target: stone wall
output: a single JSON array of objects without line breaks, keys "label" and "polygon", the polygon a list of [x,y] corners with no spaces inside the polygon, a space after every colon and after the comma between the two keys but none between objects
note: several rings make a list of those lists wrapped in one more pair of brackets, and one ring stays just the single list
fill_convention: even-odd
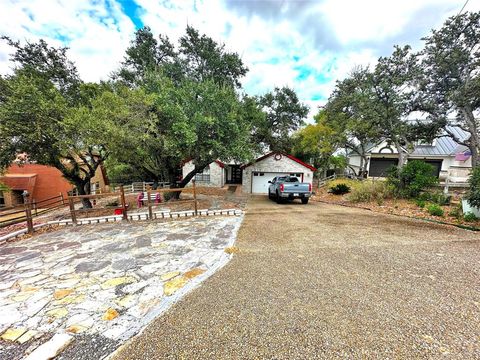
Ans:
[{"label": "stone wall", "polygon": [[312,171],[299,163],[283,155],[280,160],[276,160],[274,154],[262,160],[245,167],[243,171],[242,190],[245,193],[251,193],[252,172],[281,173],[304,173],[303,182],[312,183],[313,179],[313,171]]},{"label": "stone wall", "polygon": [[[197,181],[197,185],[200,186],[223,187],[225,183],[225,169],[216,162],[214,162],[209,165],[210,182]],[[194,165],[191,160],[184,165],[182,169],[182,174],[184,178],[188,173],[194,169]],[[189,182],[187,186],[191,186],[191,182]]]}]

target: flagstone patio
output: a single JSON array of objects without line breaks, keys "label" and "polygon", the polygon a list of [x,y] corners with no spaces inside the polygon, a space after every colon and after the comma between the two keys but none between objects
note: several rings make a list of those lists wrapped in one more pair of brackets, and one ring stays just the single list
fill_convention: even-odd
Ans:
[{"label": "flagstone patio", "polygon": [[226,263],[230,257],[224,250],[233,243],[241,221],[240,216],[195,218],[162,222],[120,223],[72,227],[0,246],[0,334],[0,358],[7,353],[20,357],[32,351],[55,334],[67,334],[71,336],[57,338],[69,343],[78,339],[97,337],[100,343],[108,343],[112,347],[135,334],[182,295]]}]

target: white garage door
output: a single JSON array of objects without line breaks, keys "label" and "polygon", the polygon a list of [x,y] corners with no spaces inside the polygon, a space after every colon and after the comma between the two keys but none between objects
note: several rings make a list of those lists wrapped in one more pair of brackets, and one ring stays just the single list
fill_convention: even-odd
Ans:
[{"label": "white garage door", "polygon": [[285,176],[289,175],[298,177],[299,181],[302,181],[302,173],[278,173],[256,172],[252,172],[252,193],[257,194],[268,194],[269,185],[268,181],[271,181],[274,177],[281,176]]}]

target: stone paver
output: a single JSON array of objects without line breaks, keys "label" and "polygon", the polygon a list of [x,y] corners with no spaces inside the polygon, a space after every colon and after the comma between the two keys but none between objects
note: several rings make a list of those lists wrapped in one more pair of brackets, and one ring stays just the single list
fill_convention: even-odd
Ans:
[{"label": "stone paver", "polygon": [[[111,351],[120,343],[133,335],[190,289],[210,275],[231,257],[224,250],[233,243],[242,218],[237,216],[225,217],[192,218],[163,222],[119,223],[72,227],[36,236],[32,238],[0,246],[0,335],[0,358],[20,358],[23,354],[31,352],[54,335],[50,343],[56,345],[69,338],[58,334],[82,337],[79,344],[84,343],[92,347],[85,339],[105,345],[105,349]],[[82,352],[96,359],[95,349]],[[24,352],[13,352],[14,344]],[[77,350],[69,353],[82,353],[81,348]]]}]

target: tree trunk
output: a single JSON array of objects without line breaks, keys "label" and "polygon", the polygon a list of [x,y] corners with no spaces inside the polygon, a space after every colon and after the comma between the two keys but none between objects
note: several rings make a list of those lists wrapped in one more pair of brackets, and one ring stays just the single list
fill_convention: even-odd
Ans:
[{"label": "tree trunk", "polygon": [[[75,182],[75,186],[77,190],[77,194],[80,195],[90,195],[90,179],[87,180],[89,181],[77,181]],[[90,200],[86,198],[82,198],[82,202],[83,208],[87,209],[91,209],[93,207],[91,202]]]},{"label": "tree trunk", "polygon": [[[175,176],[172,172],[170,172],[170,176],[171,188],[183,188],[194,178],[196,174],[201,172],[208,165],[214,161],[215,160],[213,160],[198,166],[196,165],[193,170],[188,173],[180,182],[172,181]],[[174,196],[177,199],[179,199],[181,192],[177,191]]]},{"label": "tree trunk", "polygon": [[398,154],[398,169],[402,169],[404,165],[405,165],[408,158],[408,154],[406,154],[403,150],[403,149],[398,140],[394,140],[394,144]]},{"label": "tree trunk", "polygon": [[363,176],[364,166],[364,156],[360,155],[360,158],[359,173],[355,175],[359,176],[357,177],[361,177]]},{"label": "tree trunk", "polygon": [[465,108],[461,110],[466,125],[466,129],[470,133],[470,137],[468,140],[468,146],[471,153],[471,157],[472,167],[477,167],[480,163],[480,137],[474,115],[469,108]]},{"label": "tree trunk", "polygon": [[368,174],[367,175],[368,160],[367,156],[365,154],[361,156],[361,171],[360,175],[362,178],[366,178]]}]

